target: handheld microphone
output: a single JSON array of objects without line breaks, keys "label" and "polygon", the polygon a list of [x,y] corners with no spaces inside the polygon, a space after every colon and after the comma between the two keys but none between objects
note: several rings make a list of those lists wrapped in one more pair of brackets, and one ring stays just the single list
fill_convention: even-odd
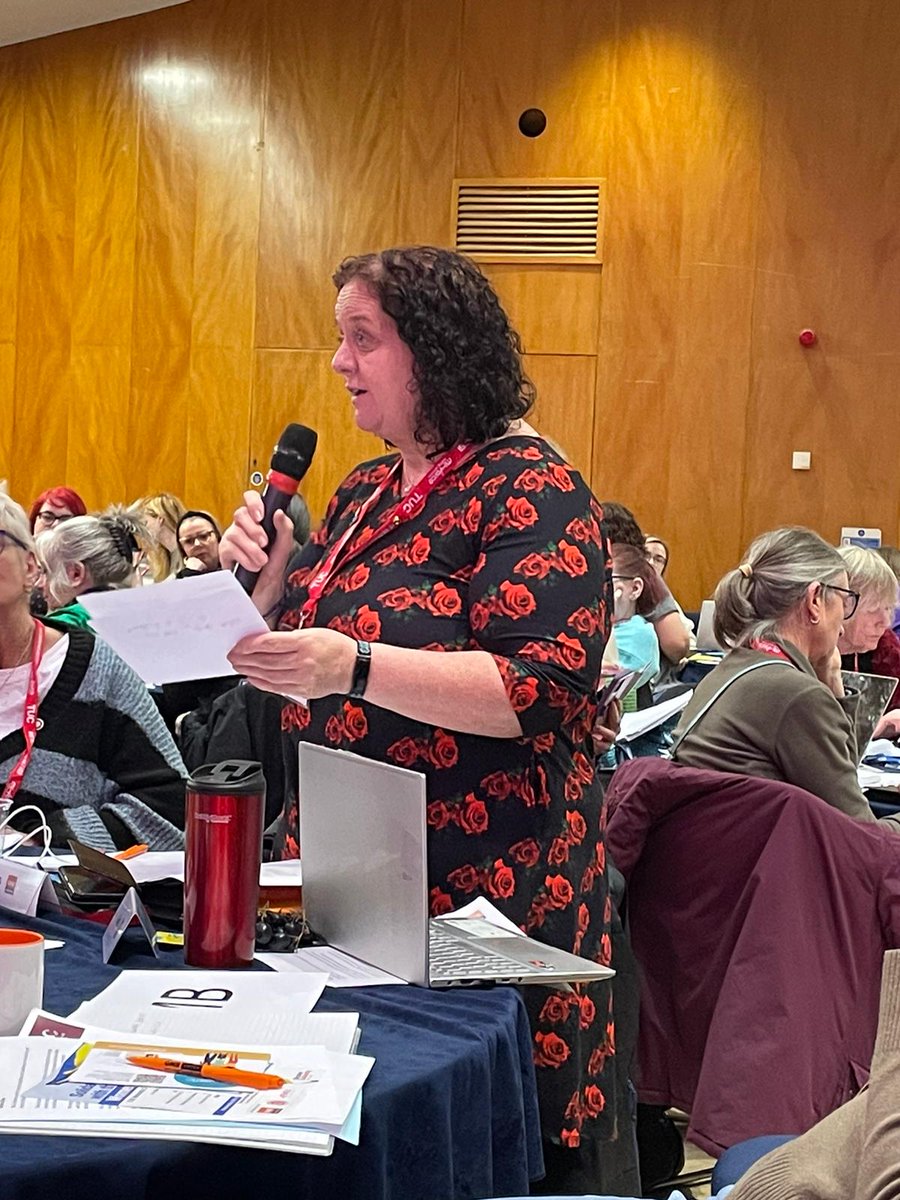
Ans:
[{"label": "handheld microphone", "polygon": [[[273,453],[265,489],[262,495],[264,510],[262,527],[267,536],[264,548],[267,552],[275,539],[274,517],[276,512],[286,510],[311,462],[317,445],[317,432],[300,424],[292,423],[287,426],[281,435]],[[260,573],[236,564],[233,573],[246,592],[252,594]]]}]

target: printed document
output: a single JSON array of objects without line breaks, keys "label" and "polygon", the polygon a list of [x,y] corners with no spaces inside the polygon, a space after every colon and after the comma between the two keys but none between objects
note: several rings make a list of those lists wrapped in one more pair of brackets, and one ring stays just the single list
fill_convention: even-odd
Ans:
[{"label": "printed document", "polygon": [[223,570],[151,586],[85,594],[81,599],[90,616],[93,628],[149,685],[235,674],[225,655],[244,636],[268,631],[268,626],[232,574]]}]

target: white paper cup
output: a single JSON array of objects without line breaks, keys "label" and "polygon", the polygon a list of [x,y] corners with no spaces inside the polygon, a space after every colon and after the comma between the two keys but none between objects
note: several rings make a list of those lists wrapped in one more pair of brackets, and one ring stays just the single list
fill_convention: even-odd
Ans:
[{"label": "white paper cup", "polygon": [[31,1009],[43,1006],[44,939],[40,934],[11,928],[0,928],[0,1036],[17,1035]]}]

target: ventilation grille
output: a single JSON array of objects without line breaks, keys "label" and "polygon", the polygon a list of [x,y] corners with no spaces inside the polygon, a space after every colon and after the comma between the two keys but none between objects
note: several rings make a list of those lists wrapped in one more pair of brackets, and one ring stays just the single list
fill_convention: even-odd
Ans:
[{"label": "ventilation grille", "polygon": [[460,180],[455,185],[456,249],[477,259],[600,262],[600,180],[537,181],[501,180]]}]

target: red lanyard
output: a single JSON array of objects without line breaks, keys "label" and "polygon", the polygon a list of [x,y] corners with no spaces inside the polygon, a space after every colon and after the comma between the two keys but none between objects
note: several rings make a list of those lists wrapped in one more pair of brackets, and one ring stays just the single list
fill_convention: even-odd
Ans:
[{"label": "red lanyard", "polygon": [[750,643],[750,648],[768,655],[779,658],[790,663],[791,660],[783,648],[776,643],[763,639],[753,639]]},{"label": "red lanyard", "polygon": [[312,618],[318,603],[327,585],[340,566],[344,566],[348,559],[383,536],[389,530],[408,520],[421,509],[431,491],[470,454],[473,445],[462,442],[442,455],[411,491],[387,512],[373,532],[360,538],[356,546],[349,545],[364,519],[376,505],[398,472],[403,472],[401,459],[372,494],[359,508],[351,523],[329,551],[308,584],[308,597],[300,611],[299,628],[304,627]]},{"label": "red lanyard", "polygon": [[32,654],[28,688],[26,695],[22,731],[25,742],[25,748],[11,771],[0,799],[0,809],[8,809],[20,787],[31,758],[37,732],[38,694],[38,670],[43,651],[45,633],[44,626],[39,622],[35,622],[32,646]]}]

